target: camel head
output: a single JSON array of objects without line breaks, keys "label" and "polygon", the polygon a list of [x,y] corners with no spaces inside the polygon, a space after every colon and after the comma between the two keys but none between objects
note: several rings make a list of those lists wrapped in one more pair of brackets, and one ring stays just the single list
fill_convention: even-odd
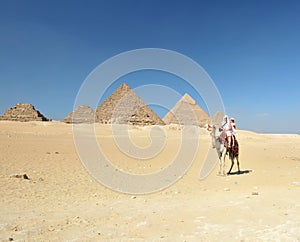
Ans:
[{"label": "camel head", "polygon": [[214,125],[212,125],[210,130],[208,131],[211,131],[210,134],[212,141],[212,148],[215,148],[216,146],[216,126]]},{"label": "camel head", "polygon": [[213,125],[208,124],[204,124],[206,125],[203,127],[205,127],[207,131],[212,131]]}]

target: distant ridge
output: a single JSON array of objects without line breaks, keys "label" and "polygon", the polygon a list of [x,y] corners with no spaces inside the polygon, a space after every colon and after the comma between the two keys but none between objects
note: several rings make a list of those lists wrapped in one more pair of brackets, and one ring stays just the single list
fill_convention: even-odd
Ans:
[{"label": "distant ridge", "polygon": [[137,125],[163,125],[164,123],[138,95],[126,84],[122,83],[116,91],[110,95],[102,104],[98,106],[95,112],[96,122],[105,123],[130,124]]},{"label": "distant ridge", "polygon": [[62,120],[60,121],[67,123],[93,123],[94,121],[94,110],[90,107],[87,105],[81,105],[83,106],[79,106],[65,118]]},{"label": "distant ridge", "polygon": [[205,125],[210,123],[210,119],[209,115],[198,106],[196,102],[189,94],[185,93],[183,96],[175,105],[165,116],[162,120],[167,124],[173,124],[190,125],[194,125],[202,127],[206,126]]},{"label": "distant ridge", "polygon": [[0,120],[15,121],[20,121],[24,122],[31,121],[48,121],[50,120],[43,115],[37,110],[35,108],[32,104],[16,104],[15,106],[6,110],[2,116],[0,116]]}]

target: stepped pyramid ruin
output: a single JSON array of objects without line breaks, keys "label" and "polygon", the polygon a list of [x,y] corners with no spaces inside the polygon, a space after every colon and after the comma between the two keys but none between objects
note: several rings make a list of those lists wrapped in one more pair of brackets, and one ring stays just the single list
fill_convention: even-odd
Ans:
[{"label": "stepped pyramid ruin", "polygon": [[196,125],[202,127],[206,126],[205,125],[210,123],[210,118],[207,113],[202,110],[197,104],[193,98],[188,94],[186,93],[165,116],[162,120],[167,124],[171,124],[171,123],[175,124],[186,125]]},{"label": "stepped pyramid ruin", "polygon": [[62,120],[60,121],[67,123],[93,123],[94,121],[94,110],[90,107],[87,105],[81,105],[83,106],[79,106],[65,118]]},{"label": "stepped pyramid ruin", "polygon": [[96,122],[105,123],[130,124],[137,125],[163,125],[164,123],[150,108],[128,85],[124,83],[109,97],[100,105],[97,108],[95,112]]},{"label": "stepped pyramid ruin", "polygon": [[16,104],[15,106],[6,110],[2,116],[0,116],[0,120],[17,121],[24,121],[22,122],[31,121],[50,121],[46,117],[42,115],[39,111],[35,109],[33,105],[29,104]]}]

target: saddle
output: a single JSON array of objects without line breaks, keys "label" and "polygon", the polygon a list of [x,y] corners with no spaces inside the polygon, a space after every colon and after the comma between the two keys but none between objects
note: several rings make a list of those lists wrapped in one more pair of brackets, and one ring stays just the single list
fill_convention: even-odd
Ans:
[{"label": "saddle", "polygon": [[232,135],[231,143],[230,145],[231,147],[229,151],[228,146],[228,141],[226,137],[226,142],[225,144],[227,148],[228,151],[233,153],[236,157],[239,153],[239,146],[238,141],[234,135]]},{"label": "saddle", "polygon": [[[236,135],[232,135],[230,147],[231,147],[230,149],[234,154],[238,154],[239,146],[238,141],[235,136]],[[228,138],[225,131],[223,131],[218,138],[221,143],[226,147],[227,151],[229,151],[228,146]],[[233,143],[234,141],[234,145]]]}]

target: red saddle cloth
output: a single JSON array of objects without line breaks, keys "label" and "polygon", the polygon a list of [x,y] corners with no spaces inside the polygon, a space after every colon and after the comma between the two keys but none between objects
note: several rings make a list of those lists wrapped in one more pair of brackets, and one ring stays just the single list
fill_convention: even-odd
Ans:
[{"label": "red saddle cloth", "polygon": [[[234,135],[232,135],[231,142],[230,146],[231,148],[234,152],[238,152],[238,141]],[[225,144],[227,148],[228,146],[228,138],[226,135],[225,140]],[[234,141],[234,145],[233,143]]]}]

